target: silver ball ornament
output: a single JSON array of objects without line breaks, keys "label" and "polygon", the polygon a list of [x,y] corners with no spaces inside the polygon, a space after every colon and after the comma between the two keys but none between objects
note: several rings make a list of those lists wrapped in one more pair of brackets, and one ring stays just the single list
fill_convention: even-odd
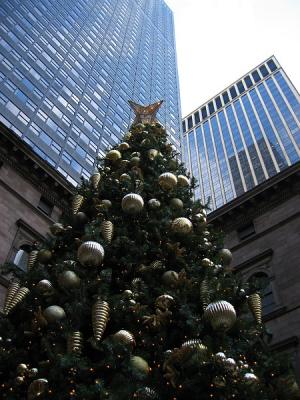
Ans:
[{"label": "silver ball ornament", "polygon": [[80,263],[84,266],[93,267],[97,267],[101,265],[104,257],[104,250],[101,244],[98,243],[93,241],[89,241],[82,243],[79,247],[77,252],[77,256]]}]

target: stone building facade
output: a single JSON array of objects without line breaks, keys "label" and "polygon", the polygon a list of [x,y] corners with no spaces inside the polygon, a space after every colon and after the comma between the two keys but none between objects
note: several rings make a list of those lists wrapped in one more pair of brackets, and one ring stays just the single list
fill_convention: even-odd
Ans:
[{"label": "stone building facade", "polygon": [[[33,242],[43,240],[47,233],[50,225],[59,220],[63,211],[68,211],[68,203],[74,189],[68,182],[45,161],[38,156],[28,145],[9,129],[0,123],[0,242],[0,265],[6,262],[14,262],[23,269],[25,264],[27,253]],[[0,275],[0,311],[3,304],[8,280]]]},{"label": "stone building facade", "polygon": [[300,349],[299,344],[300,330],[300,162],[290,167],[229,203],[209,214],[209,221],[222,229],[225,235],[225,247],[231,249],[233,256],[233,267],[242,274],[243,280],[250,281],[255,278],[257,282],[261,282],[263,290],[263,314],[265,323],[272,334],[271,345],[275,350],[292,352],[298,374],[300,375]]}]

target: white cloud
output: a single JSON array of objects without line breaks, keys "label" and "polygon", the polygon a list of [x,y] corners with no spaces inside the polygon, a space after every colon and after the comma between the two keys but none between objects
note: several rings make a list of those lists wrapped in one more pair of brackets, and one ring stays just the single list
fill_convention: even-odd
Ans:
[{"label": "white cloud", "polygon": [[273,54],[275,55],[298,90],[300,89],[300,54],[299,50],[300,30],[300,0],[166,0],[166,2],[174,12],[180,84],[181,90],[182,112],[183,116],[189,113],[268,57]]}]

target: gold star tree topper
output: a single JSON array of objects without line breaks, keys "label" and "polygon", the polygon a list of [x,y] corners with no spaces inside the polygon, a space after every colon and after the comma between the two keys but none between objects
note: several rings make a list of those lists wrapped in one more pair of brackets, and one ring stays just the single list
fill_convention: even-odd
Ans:
[{"label": "gold star tree topper", "polygon": [[162,100],[155,103],[145,106],[143,106],[132,101],[129,101],[129,104],[133,110],[135,114],[135,118],[133,124],[141,123],[145,124],[146,123],[153,123],[158,122],[156,115],[157,112],[163,102],[163,100]]}]

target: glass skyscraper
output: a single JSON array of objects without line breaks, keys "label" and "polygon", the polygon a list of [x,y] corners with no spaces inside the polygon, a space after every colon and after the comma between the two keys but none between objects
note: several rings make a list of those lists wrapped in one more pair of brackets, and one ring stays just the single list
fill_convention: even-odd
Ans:
[{"label": "glass skyscraper", "polygon": [[94,161],[98,154],[102,157],[104,149],[118,142],[128,127],[132,118],[132,112],[128,104],[129,99],[147,105],[163,98],[164,102],[157,116],[168,132],[170,141],[180,150],[181,119],[173,17],[172,13],[163,0],[1,0],[0,8],[0,120],[22,138],[42,157],[57,169],[73,184],[77,183],[81,175],[88,178],[94,168]]},{"label": "glass skyscraper", "polygon": [[183,123],[184,135],[183,139],[184,159],[186,165],[199,184],[195,191],[195,198],[201,198],[205,203],[210,199],[210,208],[213,210],[221,206],[298,161],[300,157],[300,96],[275,57],[271,57],[184,118]]}]

